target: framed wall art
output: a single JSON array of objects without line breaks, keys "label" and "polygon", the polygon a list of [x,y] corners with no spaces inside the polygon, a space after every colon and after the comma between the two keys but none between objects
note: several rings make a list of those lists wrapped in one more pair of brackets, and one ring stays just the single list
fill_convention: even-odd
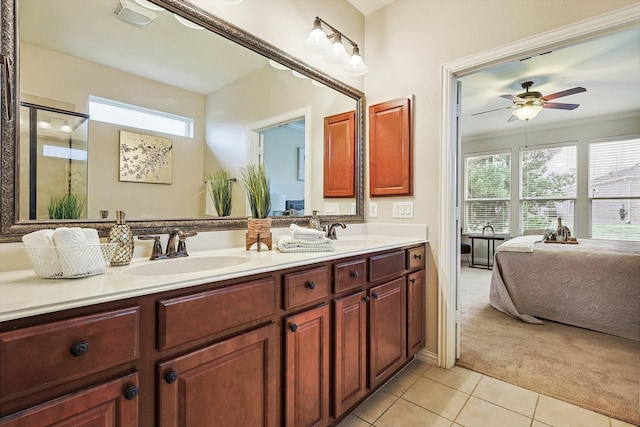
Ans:
[{"label": "framed wall art", "polygon": [[142,134],[126,131],[120,131],[120,144],[119,177],[120,181],[160,184],[172,184],[173,148],[173,139],[156,136]]}]

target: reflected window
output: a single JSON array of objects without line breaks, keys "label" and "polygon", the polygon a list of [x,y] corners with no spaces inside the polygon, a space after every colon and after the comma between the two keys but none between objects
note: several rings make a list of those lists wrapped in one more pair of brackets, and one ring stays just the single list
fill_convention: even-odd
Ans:
[{"label": "reflected window", "polygon": [[173,114],[121,102],[93,96],[89,98],[89,112],[91,119],[108,123],[136,128],[191,138],[193,137],[193,119]]}]

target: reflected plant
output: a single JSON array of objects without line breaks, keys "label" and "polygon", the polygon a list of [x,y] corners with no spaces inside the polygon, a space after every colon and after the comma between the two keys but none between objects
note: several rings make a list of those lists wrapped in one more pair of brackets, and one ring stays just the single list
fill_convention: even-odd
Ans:
[{"label": "reflected plant", "polygon": [[231,214],[232,198],[232,193],[233,189],[232,184],[232,180],[230,173],[227,169],[221,169],[211,172],[207,177],[207,188],[219,217],[229,216]]},{"label": "reflected plant", "polygon": [[255,165],[257,164],[249,163],[246,168],[241,169],[243,185],[246,189],[253,217],[256,218],[266,218],[271,208],[270,193],[270,185],[264,164]]},{"label": "reflected plant", "polygon": [[80,218],[84,210],[84,201],[80,200],[75,194],[67,194],[60,196],[53,196],[50,201],[48,209],[49,219],[76,219]]}]

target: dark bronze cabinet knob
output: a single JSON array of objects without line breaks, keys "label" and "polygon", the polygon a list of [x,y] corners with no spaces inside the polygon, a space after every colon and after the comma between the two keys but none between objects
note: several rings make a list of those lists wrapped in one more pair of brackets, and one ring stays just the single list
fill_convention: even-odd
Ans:
[{"label": "dark bronze cabinet knob", "polygon": [[171,384],[177,381],[178,377],[178,373],[177,372],[172,370],[173,371],[169,371],[165,376],[165,380],[167,384]]},{"label": "dark bronze cabinet knob", "polygon": [[131,386],[126,389],[124,395],[125,399],[130,400],[131,400],[137,397],[139,393],[139,389],[138,387],[134,385],[135,386]]},{"label": "dark bronze cabinet knob", "polygon": [[411,278],[410,281],[413,285],[416,281],[416,279],[415,278]]},{"label": "dark bronze cabinet knob", "polygon": [[70,351],[72,355],[77,357],[83,355],[88,351],[89,345],[86,341],[80,341],[75,343],[70,347]]},{"label": "dark bronze cabinet knob", "polygon": [[292,332],[296,332],[298,328],[297,323],[296,325],[295,323],[290,325],[290,331]]},{"label": "dark bronze cabinet knob", "polygon": [[366,303],[368,303],[370,301],[370,297],[368,295],[363,298]]},{"label": "dark bronze cabinet knob", "polygon": [[308,283],[307,281],[307,288],[311,289],[311,290],[315,289],[316,285],[317,284],[313,281],[309,281]]},{"label": "dark bronze cabinet knob", "polygon": [[422,259],[422,255],[420,254],[414,254],[414,259]]},{"label": "dark bronze cabinet knob", "polygon": [[379,298],[379,294],[377,292],[373,292],[372,295],[375,299],[378,299]]},{"label": "dark bronze cabinet knob", "polygon": [[353,278],[357,278],[359,275],[358,271],[352,271],[351,273],[351,277]]}]

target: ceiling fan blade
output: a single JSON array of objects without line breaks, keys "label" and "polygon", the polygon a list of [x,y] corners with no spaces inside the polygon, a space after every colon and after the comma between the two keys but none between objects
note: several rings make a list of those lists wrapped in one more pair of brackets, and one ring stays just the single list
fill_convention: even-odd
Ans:
[{"label": "ceiling fan blade", "polygon": [[516,96],[510,95],[500,95],[500,97],[501,97],[508,100],[513,101],[511,102],[523,101],[523,99]]},{"label": "ceiling fan blade", "polygon": [[514,106],[506,106],[508,107],[503,107],[495,109],[483,111],[481,112],[470,114],[473,116],[487,113],[501,110],[510,109],[514,108]]},{"label": "ceiling fan blade", "polygon": [[577,108],[580,104],[559,103],[551,103],[547,102],[542,106],[545,108],[559,109],[568,110],[573,110]]},{"label": "ceiling fan blade", "polygon": [[583,87],[576,87],[571,89],[570,89],[544,96],[543,95],[543,99],[547,100],[547,101],[561,97],[562,97],[578,93],[584,92],[587,90]]},{"label": "ceiling fan blade", "polygon": [[507,121],[507,122],[511,122],[517,120],[518,120],[517,116],[516,116],[512,114],[508,120]]}]

